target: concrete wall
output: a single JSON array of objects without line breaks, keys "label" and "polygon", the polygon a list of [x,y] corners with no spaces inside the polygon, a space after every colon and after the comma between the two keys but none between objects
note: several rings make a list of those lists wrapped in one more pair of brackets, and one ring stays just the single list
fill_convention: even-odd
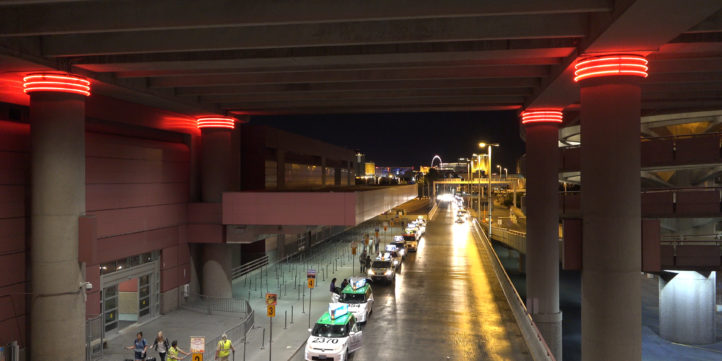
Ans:
[{"label": "concrete wall", "polygon": [[26,344],[26,334],[28,311],[25,294],[29,289],[29,278],[25,271],[29,266],[29,255],[26,251],[29,244],[29,171],[30,161],[29,124],[0,121],[0,345],[17,340],[23,348]]},{"label": "concrete wall", "polygon": [[367,220],[413,198],[417,197],[417,185],[412,185],[379,188],[375,190],[342,193],[338,192],[232,192],[223,193],[223,224],[230,225],[327,225],[354,226]]}]

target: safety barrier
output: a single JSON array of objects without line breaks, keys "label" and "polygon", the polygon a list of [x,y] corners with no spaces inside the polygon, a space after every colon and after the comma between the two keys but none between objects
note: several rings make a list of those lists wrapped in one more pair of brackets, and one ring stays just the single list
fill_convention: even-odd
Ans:
[{"label": "safety barrier", "polygon": [[86,361],[93,361],[101,359],[103,355],[104,331],[104,327],[102,315],[98,315],[86,320]]},{"label": "safety barrier", "polygon": [[437,204],[434,200],[434,205],[431,210],[428,214],[427,218],[429,221],[433,220],[434,217],[438,211],[438,202]]},{"label": "safety barrier", "polygon": [[264,266],[268,265],[269,261],[268,254],[240,266],[232,269],[231,274],[232,279],[235,279],[260,268]]},{"label": "safety barrier", "polygon": [[486,250],[492,255],[492,266],[512,312],[519,327],[526,344],[534,361],[556,361],[554,357],[532,318],[528,312],[524,303],[514,287],[502,265],[488,238],[481,228],[477,220],[473,219],[474,233],[476,234]]},{"label": "safety barrier", "polygon": [[[241,342],[245,343],[248,332],[253,328],[255,315],[254,312],[247,303],[249,312],[243,318],[239,324],[229,329],[224,332],[237,350],[238,346]],[[219,341],[221,340],[222,334],[214,338],[207,341],[205,345],[204,356],[204,360],[213,360],[215,356],[215,352]],[[244,355],[243,359],[245,360],[245,349],[243,349]]]}]

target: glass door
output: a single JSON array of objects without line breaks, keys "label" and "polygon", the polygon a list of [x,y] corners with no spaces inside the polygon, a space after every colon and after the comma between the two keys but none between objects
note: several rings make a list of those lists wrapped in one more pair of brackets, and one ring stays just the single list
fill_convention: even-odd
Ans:
[{"label": "glass door", "polygon": [[101,294],[102,305],[101,306],[103,311],[104,327],[106,332],[117,329],[119,325],[118,322],[118,285],[114,285],[102,289]]},{"label": "glass door", "polygon": [[138,290],[138,317],[139,319],[150,315],[151,307],[151,281],[150,283],[151,274],[147,274],[138,278],[139,285]]}]

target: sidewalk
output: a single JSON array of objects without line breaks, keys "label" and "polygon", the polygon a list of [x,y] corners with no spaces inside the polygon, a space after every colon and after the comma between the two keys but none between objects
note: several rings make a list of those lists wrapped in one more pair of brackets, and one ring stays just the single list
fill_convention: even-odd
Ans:
[{"label": "sidewalk", "polygon": [[[358,256],[362,250],[360,243],[367,232],[373,239],[376,226],[380,228],[380,248],[402,231],[400,226],[389,227],[385,233],[380,222],[376,218],[341,233],[314,247],[308,255],[301,254],[279,263],[268,265],[232,281],[233,297],[247,299],[255,312],[254,327],[246,336],[245,361],[269,360],[269,340],[270,334],[269,319],[266,315],[265,292],[278,293],[278,303],[276,307],[276,316],[273,320],[272,360],[287,360],[303,346],[309,334],[309,291],[306,280],[306,273],[309,268],[316,270],[316,288],[312,291],[310,319],[311,327],[322,314],[327,311],[331,296],[329,290],[330,280],[335,277],[339,285],[344,278],[352,277],[352,265],[356,276],[361,276]],[[133,358],[133,353],[122,347],[131,345],[136,333],[141,330],[150,345],[158,331],[162,330],[169,341],[178,340],[180,347],[188,352],[190,336],[204,336],[207,342],[218,336],[223,332],[240,324],[239,315],[230,315],[209,314],[179,309],[142,324],[130,326],[118,334],[106,339],[107,345],[101,361],[122,361]],[[235,361],[244,361],[244,339],[232,339],[236,352]],[[351,255],[351,241],[359,242],[356,256]],[[157,357],[157,353],[151,350],[148,356]]]},{"label": "sidewalk", "polygon": [[[327,311],[331,296],[329,289],[331,278],[337,278],[337,285],[345,278],[353,276],[361,276],[358,260],[359,248],[356,256],[352,256],[350,245],[352,241],[361,241],[363,233],[370,233],[373,238],[374,226],[365,223],[339,235],[313,249],[313,257],[306,259],[297,257],[283,263],[270,266],[264,269],[262,280],[260,270],[235,280],[233,284],[234,296],[248,297],[250,290],[250,303],[255,312],[255,329],[249,332],[245,360],[256,361],[269,360],[269,347],[270,321],[265,312],[265,295],[267,286],[269,292],[279,294],[273,326],[272,360],[287,360],[303,347],[309,335],[309,291],[306,285],[306,270],[310,268],[316,270],[316,288],[312,291],[310,328],[322,314]],[[242,341],[236,344],[236,361],[243,361]],[[392,241],[392,236],[401,232],[400,226],[388,228],[388,239]],[[382,231],[380,235],[382,248],[386,243]],[[352,264],[356,274],[352,275]]]},{"label": "sidewalk", "polygon": [[[107,347],[103,352],[103,361],[123,361],[127,359],[133,359],[133,352],[125,349],[123,347],[132,345],[135,336],[138,331],[142,331],[144,336],[150,347],[158,331],[162,331],[169,341],[178,340],[179,347],[185,351],[189,350],[190,337],[206,335],[207,339],[211,335],[215,335],[237,325],[240,321],[237,316],[212,315],[179,309],[143,324],[130,326],[111,338],[107,340]],[[147,353],[152,357],[157,357],[157,353],[153,349]]]}]

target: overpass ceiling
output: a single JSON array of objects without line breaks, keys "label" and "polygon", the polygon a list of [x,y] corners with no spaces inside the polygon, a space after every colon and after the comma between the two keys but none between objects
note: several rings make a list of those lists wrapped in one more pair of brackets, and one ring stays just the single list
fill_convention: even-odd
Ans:
[{"label": "overpass ceiling", "polygon": [[97,80],[96,92],[186,112],[210,111],[258,114],[452,111],[506,109],[518,109],[525,106],[562,106],[574,111],[579,90],[571,79],[572,64],[579,54],[621,51],[646,54],[650,61],[650,76],[643,84],[643,108],[646,113],[722,108],[722,2],[705,0],[530,0],[502,1],[454,0],[318,0],[314,1],[220,0],[26,1],[0,0],[0,72],[0,81],[21,77],[17,62],[26,62],[28,71],[41,67],[75,71]]}]

